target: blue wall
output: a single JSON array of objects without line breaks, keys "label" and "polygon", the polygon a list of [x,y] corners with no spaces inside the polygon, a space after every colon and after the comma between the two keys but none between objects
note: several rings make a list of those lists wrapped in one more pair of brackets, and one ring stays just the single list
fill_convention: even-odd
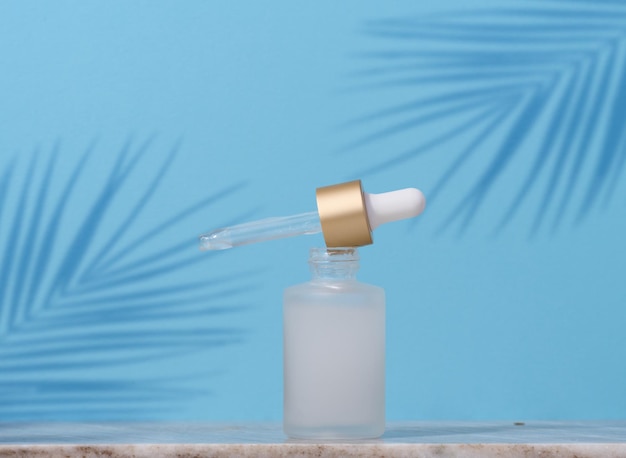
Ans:
[{"label": "blue wall", "polygon": [[430,201],[421,219],[378,229],[373,246],[362,248],[361,280],[385,287],[388,295],[388,418],[393,419],[561,419],[624,418],[626,410],[626,301],[625,184],[626,134],[626,6],[612,1],[499,2],[446,0],[434,3],[357,1],[296,3],[276,2],[152,1],[119,2],[33,1],[0,3],[0,419],[139,419],[280,420],[282,399],[281,296],[284,287],[307,280],[307,248],[323,244],[321,236],[302,237],[216,253],[198,253],[195,237],[204,231],[230,223],[313,210],[315,187],[361,177],[370,193],[416,185]]}]

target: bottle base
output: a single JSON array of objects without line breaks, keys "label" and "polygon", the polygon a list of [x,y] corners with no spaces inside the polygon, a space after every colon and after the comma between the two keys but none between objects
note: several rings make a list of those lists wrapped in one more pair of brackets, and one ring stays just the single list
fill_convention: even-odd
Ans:
[{"label": "bottle base", "polygon": [[385,431],[384,423],[382,426],[362,425],[347,426],[343,425],[316,427],[297,427],[284,425],[283,430],[288,437],[293,439],[326,440],[334,441],[339,440],[353,440],[376,439],[383,435]]}]

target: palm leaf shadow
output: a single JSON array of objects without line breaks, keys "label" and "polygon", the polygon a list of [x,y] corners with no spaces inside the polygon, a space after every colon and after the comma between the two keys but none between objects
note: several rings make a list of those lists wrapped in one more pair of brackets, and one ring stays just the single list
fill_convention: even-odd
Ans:
[{"label": "palm leaf shadow", "polygon": [[[171,358],[197,350],[223,347],[241,342],[245,335],[244,330],[227,324],[229,317],[246,309],[241,292],[253,290],[254,284],[240,285],[241,272],[224,272],[214,256],[202,256],[197,252],[195,236],[185,236],[174,241],[168,232],[189,217],[207,211],[219,201],[230,198],[246,184],[237,183],[215,191],[209,196],[142,232],[141,215],[155,197],[166,173],[179,148],[178,144],[173,147],[153,177],[136,174],[137,167],[153,146],[153,139],[136,146],[130,139],[117,155],[101,188],[79,180],[96,145],[90,145],[76,162],[64,183],[57,180],[56,167],[60,154],[60,145],[55,146],[47,162],[42,165],[39,152],[33,153],[22,176],[16,172],[20,161],[14,160],[0,172],[0,253],[0,402],[1,419],[75,419],[138,418],[174,408],[199,393],[186,386],[188,373],[177,376],[110,378],[103,379],[90,377],[90,371]],[[167,280],[200,262],[204,263],[202,276],[213,275],[208,281],[191,276],[185,280]],[[131,205],[127,218],[115,218],[114,226],[102,224],[121,201]],[[62,226],[72,213],[84,215],[72,235]],[[124,187],[132,178],[135,188],[138,181],[148,181],[144,191],[137,196]],[[90,197],[86,208],[75,209],[72,199],[79,192]],[[140,243],[129,236],[132,231],[141,241],[153,242],[139,254],[130,248]]]},{"label": "palm leaf shadow", "polygon": [[[525,175],[507,204],[500,208],[501,217],[494,227],[497,232],[510,225],[526,203],[535,215],[528,228],[534,234],[547,224],[552,232],[568,221],[576,225],[591,212],[611,202],[622,177],[626,159],[626,4],[608,1],[560,0],[552,2],[525,2],[519,7],[503,7],[449,14],[378,20],[366,24],[365,31],[381,48],[361,55],[368,67],[357,73],[358,86],[371,91],[392,91],[401,95],[402,101],[353,120],[348,127],[370,130],[343,149],[343,153],[354,154],[364,147],[406,137],[407,149],[386,156],[360,170],[363,175],[385,172],[419,163],[420,156],[444,151],[452,141],[460,140],[472,145],[450,161],[449,167],[428,194],[431,202],[441,194],[455,192],[457,204],[441,224],[441,232],[455,225],[462,231],[470,225],[489,195],[494,193],[516,163],[527,168],[514,171]],[[463,171],[465,163],[481,156],[482,169],[467,189],[453,188],[449,184]],[[534,189],[537,197],[529,205],[527,197]],[[431,126],[438,124],[446,126],[431,133]]]}]

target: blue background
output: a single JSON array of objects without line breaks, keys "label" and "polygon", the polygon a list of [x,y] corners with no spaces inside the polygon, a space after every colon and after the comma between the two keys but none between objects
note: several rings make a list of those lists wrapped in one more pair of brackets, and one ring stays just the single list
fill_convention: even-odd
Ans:
[{"label": "blue background", "polygon": [[428,196],[428,209],[418,220],[378,228],[374,245],[361,249],[361,280],[383,286],[388,293],[387,408],[388,419],[569,419],[624,418],[626,410],[625,162],[626,156],[626,7],[619,1],[566,0],[545,2],[445,1],[244,2],[188,1],[81,2],[57,1],[0,2],[0,419],[157,419],[280,420],[282,407],[282,289],[308,279],[307,248],[324,243],[319,235],[249,246],[218,253],[199,253],[196,241],[199,233],[231,223],[314,210],[314,188],[361,177],[369,193],[416,186]]}]

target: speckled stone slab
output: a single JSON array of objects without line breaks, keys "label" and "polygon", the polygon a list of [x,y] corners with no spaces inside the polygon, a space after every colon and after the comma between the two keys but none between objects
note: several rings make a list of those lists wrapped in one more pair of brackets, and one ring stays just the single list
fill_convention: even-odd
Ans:
[{"label": "speckled stone slab", "polygon": [[289,440],[283,434],[279,424],[152,423],[0,423],[0,457],[228,457],[232,456],[249,457],[305,457],[309,456],[326,457],[376,456],[395,457],[532,457],[626,457],[626,421],[605,422],[416,422],[390,423],[384,436],[376,440],[346,442]]}]

